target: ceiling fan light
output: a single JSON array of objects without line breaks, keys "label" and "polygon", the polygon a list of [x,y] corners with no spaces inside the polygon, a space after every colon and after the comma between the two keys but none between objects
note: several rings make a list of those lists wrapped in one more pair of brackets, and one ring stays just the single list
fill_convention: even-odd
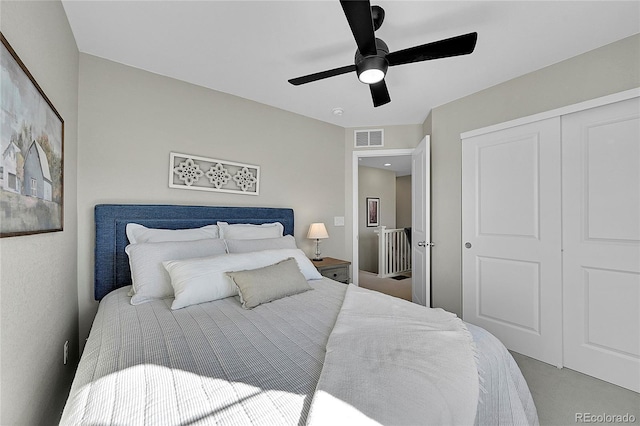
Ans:
[{"label": "ceiling fan light", "polygon": [[373,69],[368,69],[361,72],[358,76],[359,80],[363,83],[368,84],[373,84],[378,82],[384,79],[385,75],[383,71],[378,69],[372,68]]},{"label": "ceiling fan light", "polygon": [[363,57],[356,55],[356,71],[359,79],[362,83],[369,84],[374,84],[382,81],[385,77],[386,72],[388,68],[388,64],[384,56],[375,56]]}]

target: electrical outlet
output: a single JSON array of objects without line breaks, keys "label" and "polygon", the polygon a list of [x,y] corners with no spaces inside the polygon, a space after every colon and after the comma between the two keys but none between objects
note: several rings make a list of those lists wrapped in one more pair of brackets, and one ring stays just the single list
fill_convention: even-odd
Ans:
[{"label": "electrical outlet", "polygon": [[69,340],[65,341],[63,348],[63,361],[64,365],[66,365],[68,361],[68,348],[69,342],[67,341]]}]

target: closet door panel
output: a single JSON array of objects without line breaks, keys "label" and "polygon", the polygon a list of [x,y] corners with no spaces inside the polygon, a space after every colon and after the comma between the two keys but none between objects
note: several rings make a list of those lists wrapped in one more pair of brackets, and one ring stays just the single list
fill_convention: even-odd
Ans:
[{"label": "closet door panel", "polygon": [[640,101],[636,98],[564,116],[562,121],[563,179],[563,254],[564,363],[568,367],[636,391],[640,392]]},{"label": "closet door panel", "polygon": [[473,137],[463,141],[463,315],[465,321],[485,327],[499,338],[509,349],[555,365],[561,366],[561,262],[560,119],[558,117]]}]

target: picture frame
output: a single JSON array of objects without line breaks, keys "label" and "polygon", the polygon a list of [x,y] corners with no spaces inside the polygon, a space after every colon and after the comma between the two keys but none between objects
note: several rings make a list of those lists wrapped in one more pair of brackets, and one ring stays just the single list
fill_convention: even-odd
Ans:
[{"label": "picture frame", "polygon": [[366,227],[376,227],[380,224],[379,220],[380,216],[380,198],[374,197],[366,197]]},{"label": "picture frame", "polygon": [[0,75],[2,88],[0,103],[0,118],[2,125],[0,137],[0,238],[42,233],[63,231],[63,222],[64,120],[1,32],[0,33]]}]

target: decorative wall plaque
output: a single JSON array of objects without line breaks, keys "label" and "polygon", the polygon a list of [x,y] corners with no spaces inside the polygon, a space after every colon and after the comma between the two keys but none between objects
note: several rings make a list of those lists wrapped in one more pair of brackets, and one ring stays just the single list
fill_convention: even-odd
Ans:
[{"label": "decorative wall plaque", "polygon": [[259,182],[260,166],[208,158],[171,152],[170,156],[169,175],[169,187],[174,188],[234,193],[238,194],[259,195]]}]

